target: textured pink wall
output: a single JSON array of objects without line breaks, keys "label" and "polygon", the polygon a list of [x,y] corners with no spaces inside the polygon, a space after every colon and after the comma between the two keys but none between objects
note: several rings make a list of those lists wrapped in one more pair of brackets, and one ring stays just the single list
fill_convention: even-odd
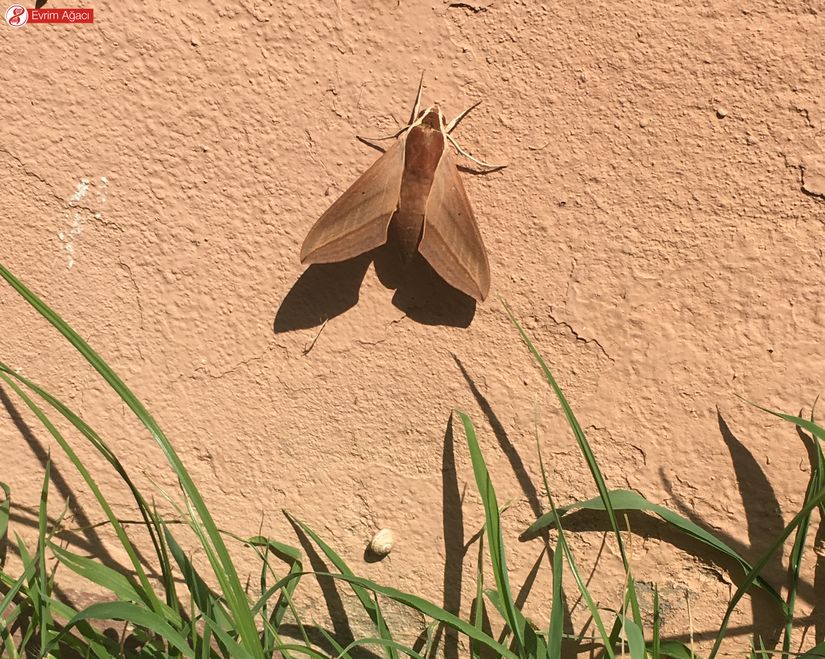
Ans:
[{"label": "textured pink wall", "polygon": [[[582,422],[612,487],[629,487],[702,522],[755,559],[800,506],[807,477],[807,457],[793,428],[742,404],[737,395],[794,413],[821,393],[825,368],[823,284],[825,134],[822,0],[684,5],[642,2],[495,2],[486,6],[422,2],[284,2],[95,3],[95,25],[0,27],[1,261],[37,291],[107,359],[155,414],[195,475],[221,526],[245,536],[261,531],[287,543],[297,542],[281,507],[309,523],[363,575],[442,602],[447,568],[447,603],[467,609],[474,590],[475,551],[456,553],[484,521],[461,432],[456,431],[453,467],[444,433],[453,406],[471,413],[499,492],[516,588],[541,554],[541,542],[516,542],[542,503],[534,439],[534,408],[555,495],[562,503],[596,493],[556,403],[497,301],[507,299],[549,362]],[[455,132],[464,147],[483,159],[510,163],[499,174],[463,177],[491,257],[492,297],[474,311],[428,279],[406,280],[395,302],[368,259],[304,274],[297,257],[304,234],[333,199],[377,156],[353,136],[388,133],[405,120],[422,70],[426,100],[439,103],[450,117],[479,98],[485,101]],[[150,476],[170,491],[176,487],[160,451],[86,364],[5,285],[0,288],[0,357],[64,399],[99,429],[147,489]],[[731,588],[726,572],[694,557],[692,545],[671,546],[654,526],[649,538],[633,537],[632,556],[638,580],[658,583],[668,608],[666,634],[687,633],[687,595],[698,640],[717,627]],[[0,407],[0,459],[24,524],[32,528],[48,437],[26,413],[34,436],[23,436]],[[614,549],[608,545],[592,587],[601,603],[618,606],[622,583]],[[64,487],[92,522],[103,519],[65,461],[51,448]],[[381,525],[396,530],[397,547],[382,563],[363,563],[364,544]],[[550,569],[544,564],[526,608],[539,620],[547,614]],[[585,566],[594,560],[603,536],[592,530],[575,536],[574,547]],[[753,611],[742,604],[731,649],[746,647]],[[126,492],[101,465],[100,481],[129,517]],[[308,587],[303,605],[323,616],[323,600]],[[801,612],[811,609],[813,571],[807,571]],[[251,553],[238,552],[244,569],[256,565]],[[97,538],[78,534],[80,547],[96,546]],[[308,355],[324,316],[331,316]]]}]

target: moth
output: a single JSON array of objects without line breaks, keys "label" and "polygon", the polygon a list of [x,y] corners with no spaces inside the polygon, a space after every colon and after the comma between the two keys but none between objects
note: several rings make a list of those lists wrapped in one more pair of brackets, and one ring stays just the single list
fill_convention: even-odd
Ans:
[{"label": "moth", "polygon": [[448,123],[436,105],[420,110],[422,76],[409,124],[387,139],[397,139],[321,216],[307,234],[301,249],[301,262],[305,264],[340,262],[386,244],[391,234],[398,245],[402,261],[408,264],[418,251],[447,284],[482,302],[489,292],[490,276],[486,250],[451,150],[450,143],[461,154],[487,168],[497,169],[502,166],[489,165],[470,156],[456,142],[450,133],[478,102]]}]

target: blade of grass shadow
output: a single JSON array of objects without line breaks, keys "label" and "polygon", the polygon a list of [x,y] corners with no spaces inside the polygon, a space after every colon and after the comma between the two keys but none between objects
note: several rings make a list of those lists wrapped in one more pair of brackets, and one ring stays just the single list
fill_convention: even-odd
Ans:
[{"label": "blade of grass shadow", "polygon": [[[375,626],[380,638],[392,641],[392,636],[381,613],[377,600],[373,600],[368,593],[354,582],[350,582],[354,594]],[[344,575],[351,577],[355,576],[343,559],[330,547],[308,526],[284,510],[284,514],[294,523],[298,525],[316,544],[333,565]],[[393,647],[388,646],[387,650],[391,659],[397,659],[398,655]]]},{"label": "blade of grass shadow", "polygon": [[[0,264],[0,274],[20,295],[70,342],[121,398],[144,426],[162,449],[174,471],[182,488],[192,503],[214,548],[214,555],[218,559],[212,566],[235,622],[234,626],[242,640],[242,645],[257,659],[263,659],[263,653],[259,643],[258,634],[250,609],[250,605],[232,560],[210,513],[193,480],[171,444],[155,420],[142,403],[101,357],[55,312],[31,291],[4,266]],[[214,560],[213,553],[207,551],[210,560]]]},{"label": "blade of grass shadow", "polygon": [[[507,314],[519,333],[523,341],[538,364],[560,403],[568,423],[590,470],[600,496],[605,499],[605,507],[617,544],[625,572],[631,574],[631,569],[616,516],[608,497],[608,489],[593,452],[579,423],[565,396],[545,362],[527,334],[518,321],[507,303],[502,301]],[[631,591],[631,604],[634,622],[641,627],[641,615],[638,603],[635,597],[635,591]]]},{"label": "blade of grass shadow", "polygon": [[525,648],[525,639],[523,626],[519,622],[520,614],[515,606],[509,582],[504,543],[500,523],[500,514],[495,491],[477,441],[474,427],[468,415],[460,411],[456,411],[463,426],[469,449],[475,478],[485,511],[485,524],[488,540],[489,550],[497,592],[501,599],[502,615],[514,634],[517,650],[523,655]]}]

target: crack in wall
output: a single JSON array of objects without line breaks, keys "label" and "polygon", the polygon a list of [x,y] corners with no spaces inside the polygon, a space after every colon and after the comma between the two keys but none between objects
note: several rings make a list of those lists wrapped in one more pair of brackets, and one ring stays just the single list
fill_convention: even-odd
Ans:
[{"label": "crack in wall", "polygon": [[[134,290],[139,314],[139,327],[142,335],[144,328],[144,312],[142,304],[141,293],[131,268],[121,257],[118,257],[118,261],[120,265],[126,272]],[[143,361],[144,357],[139,340],[136,345],[140,359]]]},{"label": "crack in wall", "polygon": [[576,341],[586,344],[595,344],[604,356],[613,363],[615,363],[615,361],[607,352],[600,342],[594,338],[588,339],[581,336],[570,323],[556,319],[551,310],[548,314],[549,318],[558,326],[566,327],[573,335]]}]

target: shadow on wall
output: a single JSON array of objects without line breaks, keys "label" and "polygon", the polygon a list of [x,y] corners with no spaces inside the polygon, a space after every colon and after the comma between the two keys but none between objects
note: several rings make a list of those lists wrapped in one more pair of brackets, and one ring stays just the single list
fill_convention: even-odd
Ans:
[{"label": "shadow on wall", "polygon": [[[733,433],[718,409],[717,420],[722,438],[730,454],[744,511],[748,535],[748,545],[719,529],[711,527],[673,492],[670,481],[662,474],[664,484],[672,498],[673,506],[684,516],[704,528],[712,528],[715,535],[751,563],[759,559],[770,547],[783,530],[785,525],[779,503],[768,477],[755,457]],[[774,602],[761,590],[755,588],[750,591],[753,624],[746,629],[736,630],[729,628],[731,633],[752,631],[754,643],[763,642],[767,651],[775,650],[782,631],[783,619]],[[800,579],[798,590],[798,597],[813,604],[812,614],[803,620],[794,620],[795,624],[813,625],[817,644],[825,640],[825,590],[821,587],[825,577],[825,558],[817,554],[814,585]],[[784,584],[786,572],[779,551],[763,569],[762,576],[778,590]],[[741,582],[741,568],[728,563],[706,550],[693,552],[697,557],[723,565],[737,585]],[[813,440],[797,428],[799,435],[807,449],[812,470],[816,462]],[[815,538],[815,543],[825,542],[825,521],[820,521]]]},{"label": "shadow on wall", "polygon": [[[97,533],[97,527],[85,511],[74,491],[58,466],[52,462],[50,466],[50,488],[57,493],[62,501],[66,502],[72,520],[72,524],[77,530],[58,529],[54,536],[66,542],[73,551],[81,550],[96,558],[107,567],[122,573],[129,573],[132,569],[131,565],[118,561],[107,549],[106,541]],[[45,473],[46,464],[50,461],[50,451],[26,422],[12,400],[4,389],[0,386],[0,403]],[[38,518],[39,511],[36,507],[30,508],[17,504],[12,509],[9,519],[36,531],[39,523]],[[139,549],[135,548],[136,553],[146,568],[149,576],[158,579],[163,577],[141,553]],[[49,515],[49,527],[54,529],[59,527],[58,519]],[[4,558],[9,546],[3,543],[0,547],[0,557]],[[55,592],[61,594],[59,587],[55,585]],[[14,544],[11,544],[12,550],[16,551]]]},{"label": "shadow on wall", "polygon": [[468,327],[474,317],[476,305],[475,300],[448,285],[419,254],[404,268],[398,256],[398,249],[391,239],[388,243],[374,250],[343,262],[311,265],[294,284],[283,300],[276,314],[273,327],[275,334],[319,326],[325,321],[342,314],[357,304],[361,285],[370,263],[374,263],[376,273],[380,281],[386,288],[396,290],[391,302],[411,319],[422,324]]}]

